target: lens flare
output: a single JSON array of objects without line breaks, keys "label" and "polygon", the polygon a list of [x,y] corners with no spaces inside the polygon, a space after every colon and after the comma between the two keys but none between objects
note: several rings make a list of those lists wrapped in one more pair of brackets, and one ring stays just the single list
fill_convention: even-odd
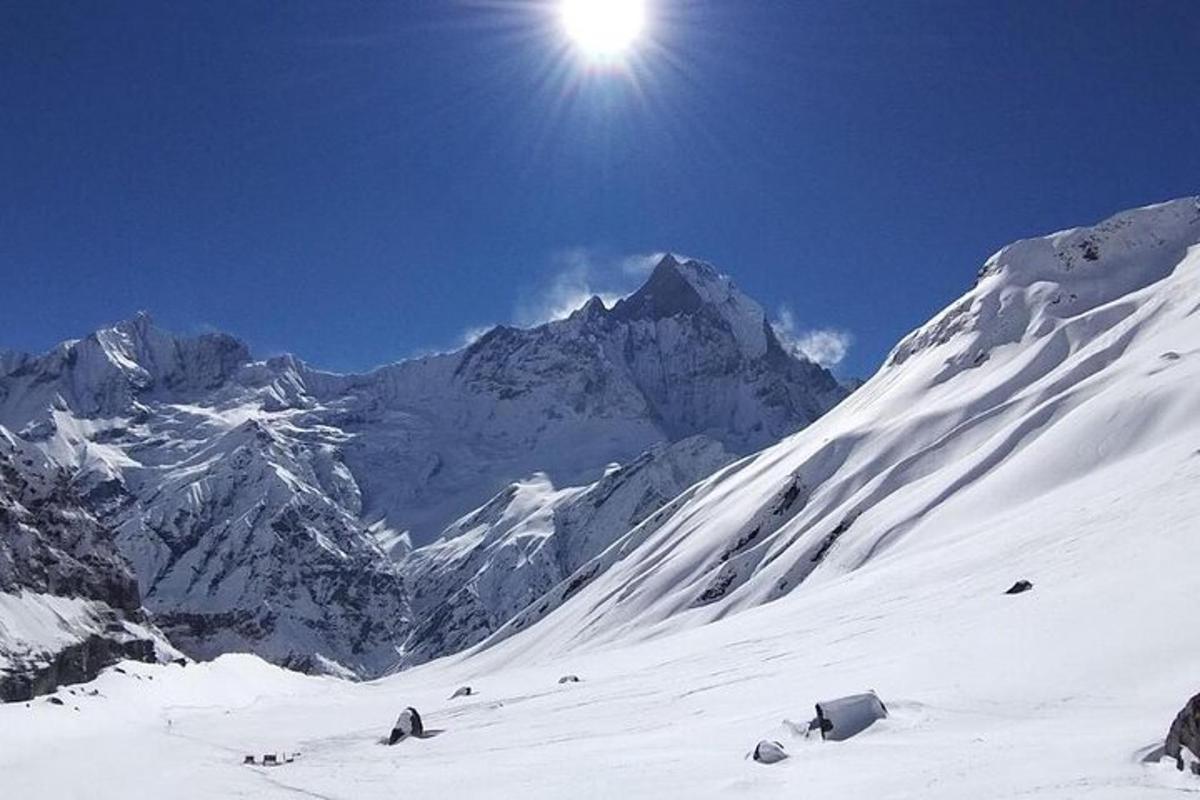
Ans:
[{"label": "lens flare", "polygon": [[646,22],[645,0],[562,0],[560,9],[562,24],[569,38],[587,57],[600,60],[616,58],[627,52],[635,43],[644,30]]}]

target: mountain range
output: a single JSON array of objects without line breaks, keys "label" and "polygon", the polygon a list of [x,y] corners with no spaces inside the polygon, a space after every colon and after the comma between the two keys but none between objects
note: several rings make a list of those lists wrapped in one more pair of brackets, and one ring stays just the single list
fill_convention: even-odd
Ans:
[{"label": "mountain range", "polygon": [[8,353],[0,363],[0,427],[64,473],[87,512],[113,531],[116,548],[132,567],[143,604],[156,625],[183,651],[199,659],[244,650],[297,669],[368,677],[475,644],[692,483],[736,457],[754,451],[812,422],[848,393],[827,370],[784,350],[760,306],[709,265],[666,255],[639,290],[608,308],[596,297],[568,317],[530,329],[496,327],[462,350],[405,361],[356,376],[319,371],[291,356],[256,361],[245,344],[224,333],[181,338],[159,329],[145,313],[37,356]]},{"label": "mountain range", "polygon": [[[613,418],[585,402],[571,417],[593,432],[639,419],[661,435],[574,483],[543,469],[501,481],[409,551],[401,505],[388,517],[359,474],[373,426],[401,407],[398,393],[352,418],[380,377],[309,374],[296,361],[226,363],[237,344],[220,336],[160,350],[153,362],[132,345],[107,360],[139,379],[134,390],[83,358],[149,324],[137,319],[40,359],[9,357],[3,405],[18,434],[0,436],[0,633],[11,693],[54,692],[42,702],[0,705],[0,779],[13,795],[124,797],[130,784],[152,794],[391,798],[400,789],[469,797],[516,796],[725,797],[1140,798],[1195,793],[1200,761],[1194,725],[1200,639],[1190,634],[1200,559],[1200,197],[1124,211],[1098,224],[1016,242],[988,258],[965,293],[896,344],[874,377],[804,427],[750,453],[780,408],[803,409],[799,397],[840,396],[831,377],[779,391],[757,391],[790,375],[823,376],[811,365],[778,360],[769,330],[726,318],[745,303],[676,295],[670,273],[613,309],[593,302],[570,318],[529,332],[505,330],[445,360],[488,396],[544,408],[543,380],[578,386],[578,364],[605,364],[612,383],[594,391],[637,399],[614,386],[650,386],[652,355],[607,349],[614,336],[683,357],[705,342],[684,372],[709,388],[738,386],[737,398],[674,396],[629,405]],[[157,623],[188,651],[254,649],[302,671],[360,675],[406,668],[366,683],[298,673],[230,652],[202,664],[120,664],[83,687],[55,688],[51,661],[89,633],[154,642]],[[842,708],[874,691],[870,724],[851,736],[828,736],[819,708]],[[178,622],[175,603],[237,602],[258,630],[206,612],[210,635]],[[419,707],[428,734],[381,748],[397,712]],[[761,429],[741,411],[712,428],[710,412],[758,407]],[[711,274],[707,268],[665,263],[689,284]],[[532,417],[522,453],[536,451],[543,417]],[[618,362],[556,355],[596,347]],[[441,471],[467,475],[465,466],[446,456]],[[567,439],[554,417],[540,435]],[[269,767],[256,754],[294,754]],[[208,354],[183,368],[173,354]],[[47,398],[51,411],[18,417]],[[498,411],[496,432],[517,425]],[[63,770],[63,741],[76,753]],[[755,760],[765,742],[776,759]]]}]

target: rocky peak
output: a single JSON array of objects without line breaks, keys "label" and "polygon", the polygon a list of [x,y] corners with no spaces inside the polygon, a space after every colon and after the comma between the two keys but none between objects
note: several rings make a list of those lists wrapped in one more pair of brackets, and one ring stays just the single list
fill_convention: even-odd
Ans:
[{"label": "rocky peak", "polygon": [[740,291],[729,277],[720,273],[710,265],[694,259],[680,260],[668,252],[658,262],[646,283],[635,293],[617,303],[611,311],[614,318],[626,321],[657,321],[684,316],[706,317],[730,331],[744,355],[757,359],[767,353],[769,343],[766,328],[766,318],[762,307]]},{"label": "rocky peak", "polygon": [[[44,355],[5,359],[3,373],[10,393],[24,399],[19,408],[4,408],[5,421],[20,426],[43,417],[52,408],[68,409],[84,417],[109,416],[135,412],[145,398],[193,395],[222,386],[251,357],[246,345],[230,335],[218,333],[179,338],[157,327],[149,315],[142,311],[134,317],[99,330],[83,338],[63,343]],[[6,397],[0,392],[0,406]]]},{"label": "rocky peak", "polygon": [[704,298],[685,274],[683,266],[668,252],[656,265],[646,283],[633,294],[617,302],[613,310],[614,316],[624,320],[647,319],[661,319],[678,315],[698,313],[704,306]]},{"label": "rocky peak", "polygon": [[208,333],[193,337],[178,337],[156,326],[148,313],[141,311],[131,318],[94,334],[85,341],[99,344],[102,354],[113,367],[152,386],[209,389],[221,384],[240,366],[251,359],[249,348],[235,337],[222,333]]},{"label": "rocky peak", "polygon": [[603,301],[598,295],[592,295],[585,304],[571,314],[569,320],[586,321],[600,319],[607,315],[608,310]]}]

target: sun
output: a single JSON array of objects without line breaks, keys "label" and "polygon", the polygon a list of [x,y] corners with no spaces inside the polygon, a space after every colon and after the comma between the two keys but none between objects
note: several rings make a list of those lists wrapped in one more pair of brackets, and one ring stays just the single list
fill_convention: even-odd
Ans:
[{"label": "sun", "polygon": [[562,24],[571,41],[589,58],[597,60],[607,60],[618,58],[630,50],[643,32],[646,24],[646,0],[561,0],[560,11]]}]

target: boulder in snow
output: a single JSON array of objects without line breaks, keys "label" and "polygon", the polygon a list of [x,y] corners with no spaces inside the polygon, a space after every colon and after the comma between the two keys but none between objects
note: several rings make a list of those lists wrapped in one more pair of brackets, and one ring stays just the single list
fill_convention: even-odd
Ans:
[{"label": "boulder in snow", "polygon": [[474,692],[471,686],[462,686],[455,690],[450,699],[454,699],[459,697],[470,696],[475,693]]},{"label": "boulder in snow", "polygon": [[1029,591],[1033,588],[1033,584],[1027,580],[1018,580],[1004,593],[1008,595],[1015,595]]},{"label": "boulder in snow", "polygon": [[411,736],[420,737],[424,732],[423,720],[415,708],[408,706],[399,716],[389,736],[388,744],[393,745]]},{"label": "boulder in snow", "polygon": [[752,755],[753,760],[760,763],[771,764],[781,761],[789,757],[782,744],[778,741],[766,740],[762,740],[756,746]]},{"label": "boulder in snow", "polygon": [[569,674],[564,676],[560,678],[558,682],[559,684],[576,683],[581,682],[581,680],[578,676],[573,674]]},{"label": "boulder in snow", "polygon": [[840,741],[851,738],[871,726],[875,722],[888,716],[886,707],[873,691],[816,703],[816,726],[821,732],[823,739],[829,741]]},{"label": "boulder in snow", "polygon": [[1193,771],[1200,775],[1200,693],[1191,698],[1175,718],[1169,730],[1165,744],[1165,754],[1175,760],[1177,769],[1183,771],[1185,764],[1185,756],[1189,752],[1193,759],[1192,766]]}]

